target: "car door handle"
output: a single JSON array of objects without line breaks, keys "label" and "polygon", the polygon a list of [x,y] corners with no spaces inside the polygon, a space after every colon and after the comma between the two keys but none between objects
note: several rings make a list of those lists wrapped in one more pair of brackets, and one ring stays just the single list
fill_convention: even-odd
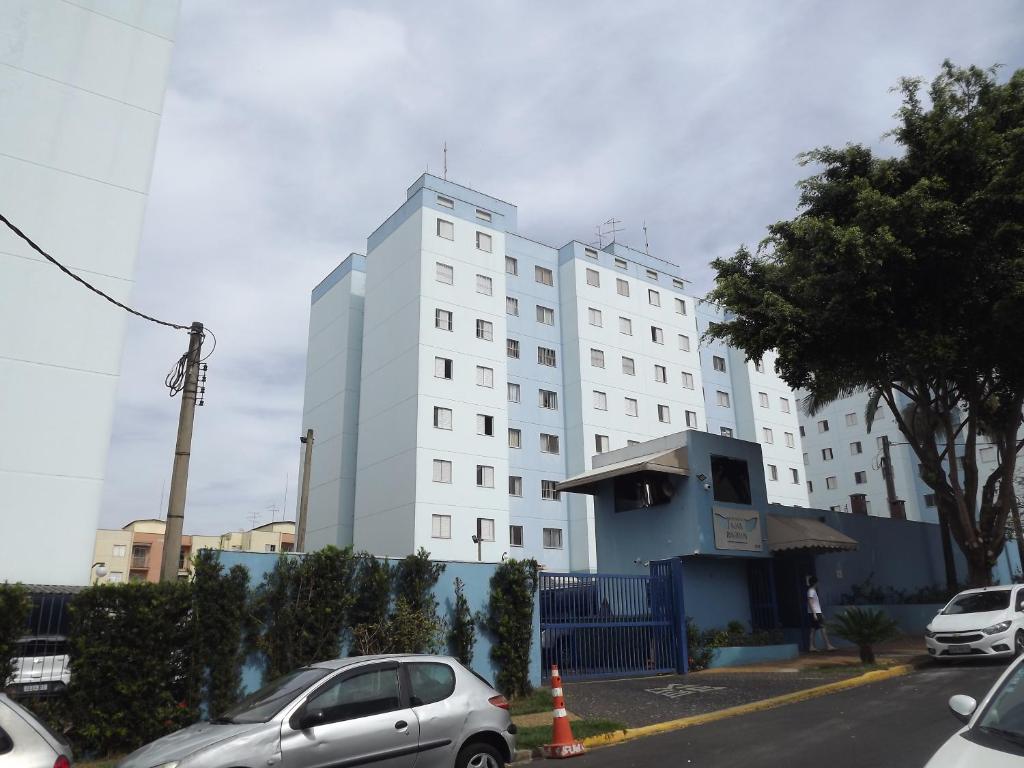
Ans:
[{"label": "car door handle", "polygon": [[395,729],[400,731],[408,729],[408,724],[405,720],[401,720],[395,723]]}]

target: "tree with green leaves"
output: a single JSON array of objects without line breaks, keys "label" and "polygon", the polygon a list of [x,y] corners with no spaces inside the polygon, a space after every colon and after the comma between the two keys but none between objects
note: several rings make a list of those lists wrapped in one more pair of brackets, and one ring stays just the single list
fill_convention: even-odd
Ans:
[{"label": "tree with green leaves", "polygon": [[489,657],[498,669],[496,687],[507,697],[527,696],[532,690],[529,675],[531,647],[535,639],[533,623],[535,597],[539,584],[539,566],[536,560],[509,559],[498,564],[490,580],[490,592],[487,610],[481,617],[481,625],[494,638]]},{"label": "tree with green leaves", "polygon": [[472,662],[476,637],[475,624],[472,611],[465,595],[465,584],[462,579],[457,577],[454,581],[455,600],[447,639],[450,651],[462,664],[468,667]]},{"label": "tree with green leaves", "polygon": [[[986,585],[1005,542],[1006,520],[1011,511],[1024,393],[1024,69],[1000,83],[995,69],[959,68],[947,61],[924,96],[922,80],[904,77],[897,87],[903,101],[890,135],[902,152],[882,158],[861,144],[816,149],[801,156],[801,164],[817,166],[818,172],[800,183],[799,215],[773,224],[755,253],[742,246],[733,257],[714,260],[718,283],[708,298],[726,310],[725,320],[711,325],[706,334],[742,349],[753,361],[775,349],[777,372],[790,386],[808,391],[804,406],[812,413],[834,400],[860,392],[868,392],[868,429],[878,403],[886,405],[922,467],[922,479],[934,491],[940,518],[966,557],[970,584]],[[987,476],[977,464],[977,447],[983,436],[996,447],[997,463]]]}]

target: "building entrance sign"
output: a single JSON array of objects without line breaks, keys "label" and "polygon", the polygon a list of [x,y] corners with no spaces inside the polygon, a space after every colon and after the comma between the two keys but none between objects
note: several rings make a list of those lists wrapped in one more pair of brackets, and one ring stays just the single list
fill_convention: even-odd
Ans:
[{"label": "building entrance sign", "polygon": [[742,510],[726,508],[715,506],[713,510],[715,545],[716,549],[723,550],[735,550],[760,552],[763,548],[762,537],[762,531],[759,512],[755,510]]}]

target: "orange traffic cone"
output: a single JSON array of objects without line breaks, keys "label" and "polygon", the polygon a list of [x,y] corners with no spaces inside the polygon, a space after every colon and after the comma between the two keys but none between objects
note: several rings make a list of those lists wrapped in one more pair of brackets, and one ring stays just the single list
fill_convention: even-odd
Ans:
[{"label": "orange traffic cone", "polygon": [[551,678],[551,685],[553,701],[553,734],[552,743],[542,746],[542,752],[545,758],[566,758],[584,754],[584,746],[578,741],[574,739],[566,710],[559,672],[557,665],[552,665]]}]

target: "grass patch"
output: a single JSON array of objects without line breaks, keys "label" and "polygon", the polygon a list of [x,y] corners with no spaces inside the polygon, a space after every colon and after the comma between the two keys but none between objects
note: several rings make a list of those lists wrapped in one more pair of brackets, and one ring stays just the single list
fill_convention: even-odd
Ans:
[{"label": "grass patch", "polygon": [[529,696],[513,699],[510,703],[510,711],[513,716],[545,712],[550,712],[553,707],[553,703],[550,690],[537,688]]},{"label": "grass patch", "polygon": [[[571,723],[572,731],[575,738],[580,739],[616,731],[623,731],[627,728],[621,723],[605,720],[579,720]],[[517,735],[517,749],[529,749],[531,750],[551,741],[552,729],[550,725],[519,728]]]}]

